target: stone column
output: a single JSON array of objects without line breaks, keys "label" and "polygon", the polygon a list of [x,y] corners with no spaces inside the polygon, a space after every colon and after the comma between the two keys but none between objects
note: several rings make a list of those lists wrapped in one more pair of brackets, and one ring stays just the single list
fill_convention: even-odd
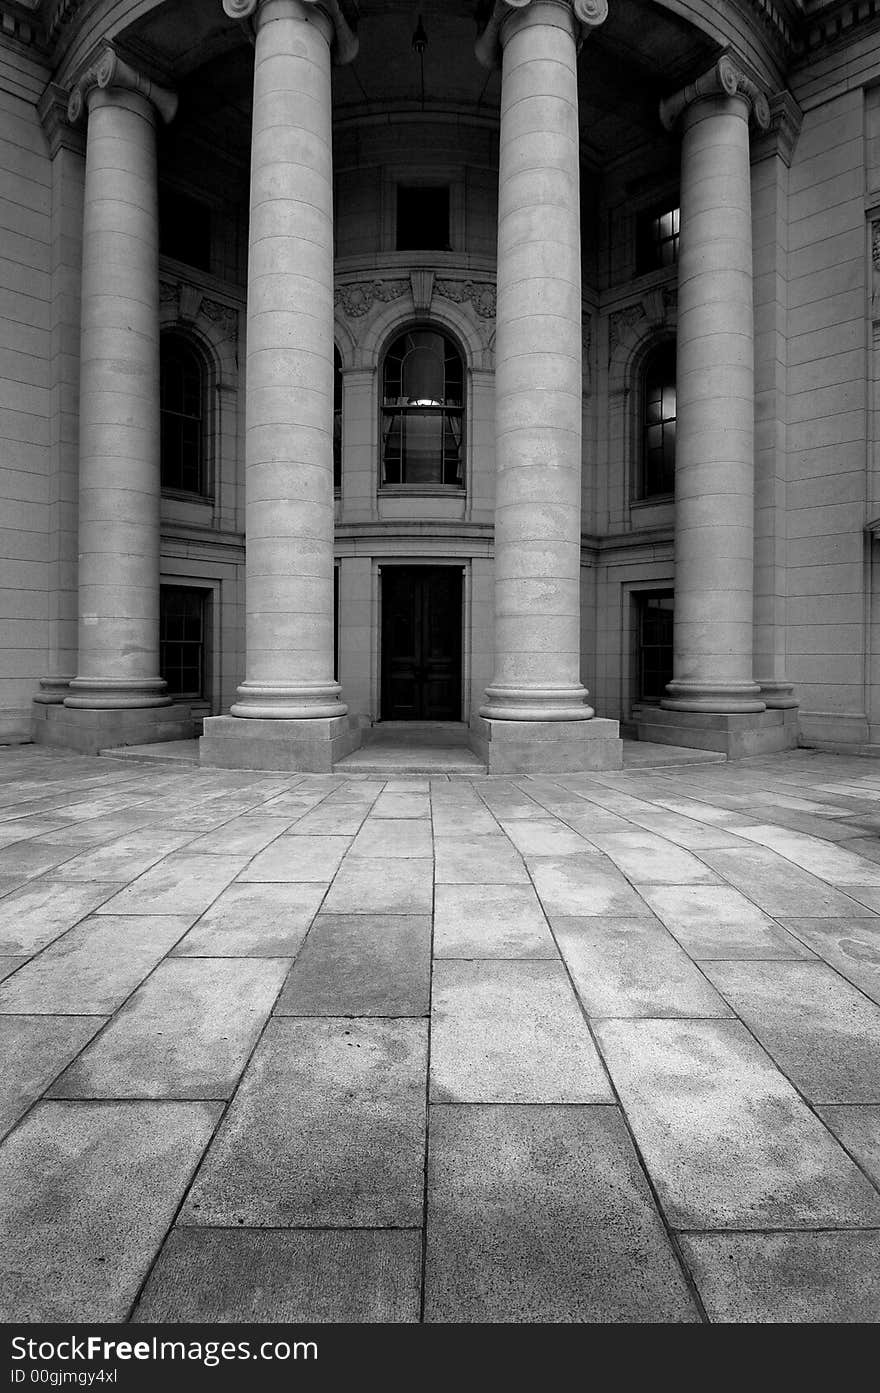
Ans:
[{"label": "stone column", "polygon": [[662,105],[661,117],[668,130],[681,117],[681,242],[678,301],[674,676],[662,705],[668,710],[727,713],[755,713],[765,709],[753,676],[754,346],[749,120],[752,109],[764,125],[768,119],[766,100],[726,56],[708,74]]},{"label": "stone column", "polygon": [[580,586],[582,434],[582,355],[577,48],[581,27],[596,27],[607,15],[606,0],[510,0],[496,5],[476,51],[484,62],[501,53],[502,78],[499,183],[496,346],[495,667],[473,743],[492,769],[574,770],[620,763],[617,722],[595,722],[580,676]]},{"label": "stone column", "polygon": [[352,59],[358,45],[334,0],[224,0],[225,13],[239,20],[253,16],[256,29],[251,164],[246,373],[246,676],[229,716],[206,721],[201,761],[227,766],[323,769],[356,745],[333,673],[333,263],[331,49],[338,62]]},{"label": "stone column", "polygon": [[765,129],[770,121],[767,98],[728,55],[703,76],[660,105],[661,122],[670,130],[681,119],[681,240],[678,295],[674,675],[660,709],[639,721],[639,737],[720,749],[733,756],[781,748],[794,742],[793,729],[781,710],[769,713],[753,675],[755,359],[749,119]]},{"label": "stone column", "polygon": [[158,199],[155,130],[158,117],[169,122],[176,110],[176,97],[130,68],[107,46],[69,97],[68,117],[74,124],[88,111],[84,200],[81,300],[78,539],[78,670],[61,708],[47,708],[48,726],[40,738],[82,749],[176,737],[189,733],[189,709],[151,715],[151,708],[171,706],[159,673],[159,523],[160,507],[159,404]]}]

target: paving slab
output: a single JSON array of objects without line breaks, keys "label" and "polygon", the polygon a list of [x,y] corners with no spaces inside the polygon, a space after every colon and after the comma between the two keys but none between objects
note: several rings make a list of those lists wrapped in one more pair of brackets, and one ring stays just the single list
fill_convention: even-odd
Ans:
[{"label": "paving slab", "polygon": [[113,914],[190,915],[194,918],[201,914],[233,879],[245,861],[244,857],[220,857],[183,853],[169,855],[100,907],[100,912]]},{"label": "paving slab", "polygon": [[729,1017],[734,1013],[666,929],[651,917],[558,917],[551,919],[556,941],[585,1011],[592,1017]]},{"label": "paving slab", "polygon": [[72,844],[52,843],[33,839],[23,842],[17,842],[0,850],[0,875],[8,875],[23,881],[31,879],[52,870],[77,855],[81,848]]},{"label": "paving slab", "polygon": [[805,963],[779,962],[717,962],[704,965],[708,976],[798,1089],[812,1102],[880,1103],[880,1009],[824,962]]},{"label": "paving slab", "polygon": [[596,833],[593,840],[627,878],[635,883],[680,885],[692,883],[716,883],[720,880],[717,874],[691,853],[650,832],[636,830],[609,834]]},{"label": "paving slab", "polygon": [[274,1018],[269,1022],[184,1206],[181,1221],[187,1225],[273,1227],[340,1227],[418,1226],[422,1222],[427,1054],[426,1022],[411,1020],[313,1020]]},{"label": "paving slab", "polygon": [[436,1102],[534,1103],[611,1102],[609,1083],[561,962],[492,961],[488,962],[438,961],[435,965],[432,990],[431,1097]]},{"label": "paving slab", "polygon": [[352,841],[351,851],[352,857],[398,858],[431,857],[433,853],[433,843],[430,821],[418,818],[402,819],[370,817]]},{"label": "paving slab", "polygon": [[465,804],[455,802],[432,792],[432,824],[435,838],[450,837],[497,835],[499,829],[499,824],[490,812],[474,798]]},{"label": "paving slab", "polygon": [[129,996],[189,928],[190,918],[97,915],[80,922],[34,958],[11,980],[0,985],[0,1014],[109,1015]]},{"label": "paving slab", "polygon": [[349,854],[329,890],[322,909],[328,913],[400,914],[408,915],[430,914],[432,907],[432,861],[427,858],[359,858]]},{"label": "paving slab", "polygon": [[39,1103],[0,1147],[0,1223],[5,1237],[0,1253],[0,1319],[9,1322],[125,1321],[221,1112],[217,1105],[143,1102],[79,1103]]},{"label": "paving slab", "polygon": [[372,798],[344,803],[328,799],[298,819],[293,825],[297,836],[338,835],[353,836],[358,832],[368,814],[370,805]]},{"label": "paving slab", "polygon": [[684,886],[639,886],[640,893],[651,909],[695,960],[781,958],[803,959],[813,957],[812,951],[733,887],[688,885]]},{"label": "paving slab", "polygon": [[318,914],[292,969],[274,1010],[277,1015],[310,1016],[425,1016],[429,1009],[431,953],[431,916]]},{"label": "paving slab", "polygon": [[435,880],[437,884],[467,883],[474,884],[509,883],[528,883],[528,873],[521,856],[506,837],[500,834],[492,836],[466,837],[438,839],[435,846]]},{"label": "paving slab", "polygon": [[329,882],[335,874],[351,843],[350,836],[299,836],[294,832],[281,836],[269,847],[254,858],[240,874],[240,881],[297,882]]},{"label": "paving slab", "polygon": [[706,849],[700,857],[727,881],[772,916],[787,915],[811,915],[825,917],[845,917],[855,912],[852,898],[796,866],[775,851],[743,842],[741,848]]},{"label": "paving slab", "polygon": [[15,972],[21,966],[30,960],[28,956],[4,956],[0,958],[0,981],[4,981]]},{"label": "paving slab", "polygon": [[557,819],[543,818],[528,821],[521,819],[505,822],[502,818],[502,827],[509,839],[527,862],[537,857],[581,855],[594,849],[581,835]]},{"label": "paving slab", "polygon": [[700,1318],[656,1210],[621,1116],[614,1107],[434,1106],[431,1111],[429,1165],[425,1319],[434,1322],[694,1322]]},{"label": "paving slab", "polygon": [[174,1098],[219,1099],[231,1096],[262,1027],[270,1013],[289,966],[286,959],[179,959],[165,960],[129,1000],[100,1037],[63,1076],[53,1090],[53,1096],[68,1098]]},{"label": "paving slab", "polygon": [[372,808],[372,816],[378,818],[429,818],[431,811],[427,784],[424,791],[404,791],[400,789],[386,789],[377,798]]},{"label": "paving slab", "polygon": [[681,1230],[852,1227],[880,1225],[880,1196],[739,1021],[614,1021],[597,1022],[599,1044],[670,1225]]},{"label": "paving slab", "polygon": [[880,1232],[849,1232],[712,1235],[682,1235],[681,1245],[710,1321],[730,1323],[880,1323]]},{"label": "paving slab", "polygon": [[[632,817],[633,822],[645,831],[653,833],[674,844],[687,850],[692,851],[723,847],[734,847],[739,845],[737,834],[724,828],[708,825],[665,809],[653,807]],[[610,831],[625,831],[625,827],[604,829]]]},{"label": "paving slab", "polygon": [[742,837],[772,849],[793,863],[826,881],[840,885],[849,883],[866,886],[880,886],[880,868],[873,862],[839,845],[833,845],[819,837],[772,825],[758,825],[741,830]]},{"label": "paving slab", "polygon": [[271,816],[260,813],[249,813],[240,816],[190,842],[188,851],[195,854],[201,853],[218,856],[237,855],[253,856],[262,851],[290,828],[291,818]]},{"label": "paving slab", "polygon": [[531,876],[547,917],[575,915],[634,916],[644,911],[643,902],[637,893],[606,859],[597,855],[580,857],[537,858],[530,863]]},{"label": "paving slab", "polygon": [[880,1004],[880,918],[867,919],[855,917],[843,919],[794,918],[783,919],[784,925],[805,942],[822,958],[836,969],[876,1003]]},{"label": "paving slab", "polygon": [[875,1184],[880,1189],[880,1107],[837,1105],[819,1105],[816,1110],[822,1119]]},{"label": "paving slab", "polygon": [[539,901],[531,885],[519,884],[475,885],[436,885],[434,908],[434,953],[437,958],[496,958],[557,959],[558,952]]},{"label": "paving slab", "polygon": [[326,883],[287,882],[283,883],[262,882],[248,883],[235,882],[222,893],[173,950],[173,956],[218,957],[295,957],[326,892]]},{"label": "paving slab", "polygon": [[171,1232],[132,1317],[135,1323],[222,1322],[265,1323],[411,1323],[419,1320],[422,1236],[420,1230],[257,1230],[178,1228]]},{"label": "paving slab", "polygon": [[0,1017],[0,1054],[4,1065],[0,1080],[0,1137],[37,1101],[52,1082],[105,1023],[105,1017],[16,1015]]},{"label": "paving slab", "polygon": [[184,846],[192,840],[192,832],[165,829],[159,830],[143,827],[135,833],[130,833],[98,846],[93,844],[65,863],[63,873],[64,881],[114,881],[127,882],[142,874],[168,855]]},{"label": "paving slab", "polygon": [[118,883],[75,884],[53,879],[46,879],[7,895],[0,902],[0,951],[9,955],[29,955],[40,950],[116,894],[120,887]]}]

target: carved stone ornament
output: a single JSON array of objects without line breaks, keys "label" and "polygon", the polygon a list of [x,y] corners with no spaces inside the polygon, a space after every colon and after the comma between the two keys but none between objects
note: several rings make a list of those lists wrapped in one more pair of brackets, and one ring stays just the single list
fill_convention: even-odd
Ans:
[{"label": "carved stone ornament", "polygon": [[[475,44],[475,53],[478,60],[483,66],[490,69],[501,65],[501,31],[504,21],[511,14],[526,7],[532,0],[496,0],[488,19]],[[579,27],[579,37],[582,42],[586,31],[598,27],[608,16],[608,0],[561,0],[570,5]]]},{"label": "carved stone ornament", "polygon": [[698,99],[717,95],[742,96],[748,102],[751,115],[759,129],[766,130],[770,123],[770,108],[766,95],[756,83],[737,63],[730,54],[723,54],[708,71],[673,95],[660,102],[660,119],[665,129],[671,131],[684,110]]},{"label": "carved stone ornament", "polygon": [[105,90],[112,87],[120,88],[140,94],[150,101],[166,124],[173,119],[177,109],[178,101],[176,94],[147,78],[119,57],[109,45],[105,45],[71,91],[68,103],[68,118],[71,124],[77,124],[85,111],[89,94],[95,90]]},{"label": "carved stone ornament", "polygon": [[239,312],[237,308],[206,297],[200,289],[186,282],[161,279],[160,284],[160,306],[171,305],[180,324],[193,325],[200,317],[216,325],[221,338],[236,341],[239,330]]},{"label": "carved stone ornament", "polygon": [[[358,52],[359,42],[357,35],[351,28],[340,7],[339,0],[301,0],[301,3],[318,7],[326,13],[333,25],[334,33],[332,48],[332,59],[336,65],[341,66],[353,61]],[[247,20],[255,14],[262,0],[222,0],[224,12],[231,18],[238,20]]]},{"label": "carved stone ornament", "polygon": [[344,314],[350,318],[360,318],[367,314],[376,302],[390,302],[406,294],[411,287],[410,279],[398,279],[382,281],[377,279],[372,281],[342,285],[334,292],[334,302],[341,307]]},{"label": "carved stone ornament", "polygon": [[613,355],[628,330],[634,327],[647,317],[644,304],[640,301],[620,310],[614,311],[609,315],[609,357]]},{"label": "carved stone ornament", "polygon": [[496,314],[496,288],[493,282],[476,282],[472,280],[451,280],[439,279],[435,287],[437,294],[455,303],[461,304],[470,303],[478,317],[482,319],[494,319]]}]

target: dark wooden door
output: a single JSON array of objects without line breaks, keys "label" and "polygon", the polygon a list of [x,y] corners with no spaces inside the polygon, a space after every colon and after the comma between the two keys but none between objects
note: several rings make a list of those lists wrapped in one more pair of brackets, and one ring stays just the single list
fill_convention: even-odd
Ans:
[{"label": "dark wooden door", "polygon": [[461,720],[462,578],[458,567],[409,567],[385,566],[382,573],[382,720]]}]

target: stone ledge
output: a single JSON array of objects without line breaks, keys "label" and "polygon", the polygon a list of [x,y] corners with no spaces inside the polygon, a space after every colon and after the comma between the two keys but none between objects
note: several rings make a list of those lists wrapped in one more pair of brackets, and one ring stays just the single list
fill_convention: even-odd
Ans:
[{"label": "stone ledge", "polygon": [[177,705],[130,709],[73,709],[57,704],[35,703],[32,711],[33,735],[35,744],[68,749],[94,755],[112,748],[189,739],[195,734],[189,706]]},{"label": "stone ledge", "polygon": [[723,752],[730,760],[796,748],[798,741],[798,708],[771,708],[763,712],[734,714],[674,711],[656,707],[647,712],[644,708],[636,723],[639,740]]},{"label": "stone ledge", "polygon": [[282,772],[330,772],[336,762],[357,749],[361,742],[361,731],[353,729],[347,717],[335,717],[293,720],[275,720],[221,716],[206,718],[199,746],[199,762],[203,766],[237,769],[268,770]]},{"label": "stone ledge", "polygon": [[619,733],[619,722],[600,718],[578,721],[508,721],[477,716],[471,724],[470,747],[486,766],[489,773],[577,773],[593,770],[620,769],[623,762],[623,748]]}]

